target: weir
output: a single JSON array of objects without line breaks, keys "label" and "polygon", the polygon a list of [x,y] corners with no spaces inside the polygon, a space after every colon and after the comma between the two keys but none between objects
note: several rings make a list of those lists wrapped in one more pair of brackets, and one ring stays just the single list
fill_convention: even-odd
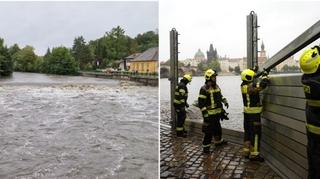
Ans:
[{"label": "weir", "polygon": [[[265,158],[268,165],[282,178],[307,178],[308,173],[307,148],[306,150],[307,141],[305,123],[306,123],[305,110],[305,99],[303,89],[301,82],[301,74],[293,75],[270,75],[270,85],[261,94],[263,106],[262,121],[262,130],[261,153]],[[262,66],[261,70],[269,71],[277,65],[316,40],[320,37],[320,21],[318,21],[299,36],[274,55]],[[248,46],[247,52],[248,58],[248,68],[252,67],[257,64],[256,60],[257,44],[257,21],[256,14],[251,12],[247,18],[248,32],[247,30]],[[193,106],[188,109],[186,124],[188,126],[191,136],[204,136],[201,131],[202,121],[202,116],[200,110]],[[243,145],[243,132],[227,129],[223,129],[223,137],[235,144]],[[171,122],[175,121],[175,116],[172,115]],[[170,79],[174,79],[173,72]],[[257,76],[262,75],[259,71]],[[175,113],[173,109],[170,113]],[[219,174],[214,176],[223,176]]]},{"label": "weir", "polygon": [[82,71],[78,73],[82,76],[91,77],[101,78],[116,79],[124,80],[133,81],[141,83],[145,85],[156,86],[158,86],[158,82],[159,80],[157,75],[147,74],[139,74],[132,72],[111,72],[107,73],[101,72],[84,72]]}]

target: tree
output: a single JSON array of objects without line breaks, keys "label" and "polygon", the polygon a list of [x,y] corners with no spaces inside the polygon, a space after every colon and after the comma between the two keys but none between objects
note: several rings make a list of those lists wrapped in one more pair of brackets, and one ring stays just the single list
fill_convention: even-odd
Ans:
[{"label": "tree", "polygon": [[74,74],[76,74],[78,70],[78,65],[68,48],[62,46],[60,47],[53,48],[51,53],[46,60],[48,60],[44,63],[46,64],[45,71],[48,73],[65,75]]},{"label": "tree", "polygon": [[92,68],[93,61],[94,57],[93,58],[93,53],[90,49],[88,45],[86,45],[86,43],[83,37],[81,36],[74,39],[74,43],[72,49],[72,54],[76,61],[79,63],[80,69],[88,69]]},{"label": "tree", "polygon": [[204,62],[200,62],[197,66],[199,72],[204,72],[207,68],[207,64]]},{"label": "tree", "polygon": [[12,58],[9,52],[9,49],[4,45],[4,41],[1,37],[0,39],[0,76],[8,76],[12,74],[13,70],[13,63]]},{"label": "tree", "polygon": [[212,62],[208,64],[208,68],[212,69],[218,72],[222,71],[221,70],[220,64],[217,60],[213,60]]},{"label": "tree", "polygon": [[111,31],[106,33],[106,39],[105,37],[106,42],[108,55],[107,56],[108,63],[111,64],[115,61],[118,60],[122,59],[128,55],[127,39],[125,35],[124,36],[125,31],[120,26],[116,26],[118,27],[112,29]]},{"label": "tree", "polygon": [[239,65],[234,68],[234,72],[237,74],[240,74],[240,66]]},{"label": "tree", "polygon": [[28,72],[36,72],[35,65],[37,58],[36,54],[34,53],[34,49],[32,46],[28,46],[28,45],[13,55],[13,58],[15,62],[15,70],[19,71]]},{"label": "tree", "polygon": [[289,67],[286,63],[282,68],[281,70],[284,72],[289,72]]},{"label": "tree", "polygon": [[9,48],[9,52],[11,56],[12,56],[21,50],[18,45],[18,44],[15,43],[14,45]]},{"label": "tree", "polygon": [[229,71],[232,72],[235,70],[230,66],[229,67]]},{"label": "tree", "polygon": [[138,34],[136,38],[135,39],[138,45],[140,53],[141,52],[142,52],[152,47],[157,47],[158,45],[158,34],[156,34],[156,33],[152,31],[148,31],[148,32],[142,34]]}]

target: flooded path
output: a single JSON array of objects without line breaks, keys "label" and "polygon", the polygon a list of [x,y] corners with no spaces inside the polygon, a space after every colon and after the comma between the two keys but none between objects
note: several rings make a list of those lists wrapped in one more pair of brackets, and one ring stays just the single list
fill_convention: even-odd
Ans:
[{"label": "flooded path", "polygon": [[21,78],[29,78],[28,74],[19,73],[19,80],[0,80],[0,178],[158,178],[158,88],[141,86],[134,83],[111,80],[80,77],[72,77],[50,76],[35,74],[37,80],[22,80]]}]

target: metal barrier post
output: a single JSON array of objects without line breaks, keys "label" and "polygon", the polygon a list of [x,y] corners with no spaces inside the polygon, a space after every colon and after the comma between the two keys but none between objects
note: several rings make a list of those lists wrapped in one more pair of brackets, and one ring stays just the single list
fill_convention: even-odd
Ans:
[{"label": "metal barrier post", "polygon": [[249,15],[247,17],[247,68],[252,68],[256,66],[258,67],[258,42],[259,38],[258,37],[258,33],[257,28],[259,27],[257,21],[257,16],[255,12],[253,11],[251,11]]},{"label": "metal barrier post", "polygon": [[170,76],[169,81],[170,79],[171,97],[171,125],[172,129],[175,129],[176,125],[176,114],[173,103],[174,100],[175,90],[178,80],[178,35],[179,35],[175,28],[173,28],[170,32]]}]

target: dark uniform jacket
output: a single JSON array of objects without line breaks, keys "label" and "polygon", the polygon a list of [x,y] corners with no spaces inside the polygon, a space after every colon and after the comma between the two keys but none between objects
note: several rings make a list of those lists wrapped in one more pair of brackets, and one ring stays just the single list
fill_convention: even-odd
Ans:
[{"label": "dark uniform jacket", "polygon": [[184,109],[186,107],[188,95],[188,90],[185,83],[181,81],[180,81],[178,85],[177,85],[175,90],[174,105],[176,109]]},{"label": "dark uniform jacket", "polygon": [[268,81],[263,79],[260,81],[254,80],[253,82],[249,82],[243,81],[241,85],[241,89],[244,107],[244,113],[252,114],[261,113],[262,111],[262,105],[261,105],[259,92],[265,88],[266,88]]},{"label": "dark uniform jacket", "polygon": [[207,85],[205,85],[201,87],[200,92],[198,99],[198,103],[199,107],[201,110],[204,118],[205,118],[212,115],[217,115],[221,113],[222,111],[222,102],[227,99],[222,96],[221,91],[218,85],[212,86],[214,87],[210,87]]},{"label": "dark uniform jacket", "polygon": [[320,117],[319,119],[320,113],[320,75],[318,74],[314,74],[308,75],[304,74],[301,81],[303,84],[304,91],[306,99],[306,108],[307,126],[308,130],[313,133],[320,135]]}]

